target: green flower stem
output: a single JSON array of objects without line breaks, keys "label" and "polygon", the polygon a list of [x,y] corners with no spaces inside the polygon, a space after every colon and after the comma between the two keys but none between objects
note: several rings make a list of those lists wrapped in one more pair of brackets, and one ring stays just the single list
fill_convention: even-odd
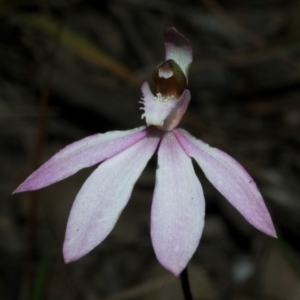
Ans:
[{"label": "green flower stem", "polygon": [[193,300],[193,299],[190,287],[190,283],[189,283],[187,267],[182,271],[182,273],[180,275],[181,284],[185,300]]}]

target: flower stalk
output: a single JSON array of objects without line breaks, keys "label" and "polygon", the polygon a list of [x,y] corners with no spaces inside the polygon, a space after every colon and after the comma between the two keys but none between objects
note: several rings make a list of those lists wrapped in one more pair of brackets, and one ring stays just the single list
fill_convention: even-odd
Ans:
[{"label": "flower stalk", "polygon": [[180,274],[180,278],[182,290],[184,295],[184,299],[187,300],[193,300],[193,297],[191,291],[189,280],[187,266]]}]

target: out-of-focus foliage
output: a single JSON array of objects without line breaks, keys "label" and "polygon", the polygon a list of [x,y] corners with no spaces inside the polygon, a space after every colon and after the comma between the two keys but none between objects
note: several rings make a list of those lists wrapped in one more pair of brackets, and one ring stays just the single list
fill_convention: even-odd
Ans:
[{"label": "out-of-focus foliage", "polygon": [[93,64],[107,69],[116,75],[121,77],[126,80],[130,81],[134,81],[134,76],[130,70],[121,63],[116,60],[96,47],[86,40],[77,35],[70,31],[62,27],[64,25],[58,24],[52,20],[46,17],[35,14],[26,15],[17,15],[12,17],[12,22],[15,23],[20,24],[20,26],[28,25],[33,27],[49,35],[53,38],[57,37],[62,45],[66,45],[73,51],[87,60]]}]

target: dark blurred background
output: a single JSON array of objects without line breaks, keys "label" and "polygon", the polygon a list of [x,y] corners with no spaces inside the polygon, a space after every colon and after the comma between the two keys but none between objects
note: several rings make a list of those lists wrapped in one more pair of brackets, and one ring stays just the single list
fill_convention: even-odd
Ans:
[{"label": "dark blurred background", "polygon": [[100,246],[79,261],[65,265],[62,258],[62,247],[67,219],[74,197],[93,168],[81,171],[72,177],[38,192],[11,195],[12,191],[36,168],[65,145],[94,133],[135,128],[143,124],[139,110],[140,88],[143,81],[150,80],[152,72],[158,63],[164,60],[163,30],[173,25],[192,42],[194,54],[194,61],[189,73],[189,86],[192,93],[192,102],[180,125],[206,142],[227,152],[238,160],[256,180],[272,216],[279,236],[279,240],[271,239],[250,226],[205,179],[199,167],[195,167],[203,186],[206,199],[206,224],[201,242],[189,266],[191,285],[196,300],[249,300],[253,299],[300,300],[300,257],[299,253],[300,203],[300,0],[189,0],[113,0],[109,1],[73,0],[0,0],[0,296],[1,300],[104,299],[108,300],[137,299],[183,299],[179,280],[163,269],[156,260],[151,244],[149,227],[151,200],[155,178],[156,157],[151,161],[138,182],[129,203],[112,233]]}]

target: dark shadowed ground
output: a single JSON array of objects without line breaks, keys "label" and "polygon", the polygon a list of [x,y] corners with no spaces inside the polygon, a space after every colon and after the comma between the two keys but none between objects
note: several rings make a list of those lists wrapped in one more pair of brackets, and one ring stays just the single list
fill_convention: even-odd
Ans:
[{"label": "dark shadowed ground", "polygon": [[81,260],[65,266],[62,257],[62,247],[67,219],[74,198],[85,180],[94,168],[83,170],[70,178],[37,192],[11,195],[12,191],[36,168],[65,145],[97,132],[130,129],[144,124],[139,109],[140,87],[144,80],[151,80],[152,73],[158,63],[164,60],[163,31],[170,26],[174,26],[188,37],[194,48],[194,61],[189,73],[189,86],[193,98],[181,126],[206,142],[227,152],[238,160],[254,178],[260,189],[274,221],[279,239],[269,238],[250,226],[205,179],[199,167],[194,165],[203,186],[206,199],[206,224],[201,242],[189,266],[193,294],[196,300],[296,300],[300,299],[300,103],[300,0],[251,0],[247,1],[227,0],[113,0],[109,1],[75,0],[0,0],[0,266],[0,300],[61,300],[183,299],[179,281],[160,266],[155,257],[150,238],[150,208],[155,179],[156,157],[152,159],[137,183],[130,201],[113,231],[103,243]]}]

